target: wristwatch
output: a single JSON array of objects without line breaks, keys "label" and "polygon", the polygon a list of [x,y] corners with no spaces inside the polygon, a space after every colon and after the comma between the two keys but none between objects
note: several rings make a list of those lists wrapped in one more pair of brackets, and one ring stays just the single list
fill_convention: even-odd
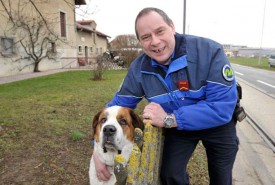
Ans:
[{"label": "wristwatch", "polygon": [[173,114],[170,114],[168,113],[164,120],[164,127],[167,128],[172,128],[174,125],[175,121],[172,115]]}]

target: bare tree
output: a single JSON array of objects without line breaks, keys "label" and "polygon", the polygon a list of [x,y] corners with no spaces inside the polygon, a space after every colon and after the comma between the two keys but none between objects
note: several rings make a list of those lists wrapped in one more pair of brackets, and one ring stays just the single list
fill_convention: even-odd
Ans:
[{"label": "bare tree", "polygon": [[92,75],[91,79],[97,81],[99,81],[103,79],[103,74],[108,68],[108,62],[102,55],[98,55],[96,58],[96,63],[94,65],[94,69],[92,71]]},{"label": "bare tree", "polygon": [[34,66],[33,72],[39,72],[39,64],[42,60],[46,58],[51,59],[55,59],[56,53],[55,46],[56,48],[56,41],[60,40],[58,34],[56,34],[48,21],[47,17],[44,17],[36,5],[36,3],[42,3],[39,1],[28,0],[18,1],[4,0],[0,0],[0,5],[2,5],[3,9],[1,12],[2,17],[6,19],[7,24],[4,31],[4,35],[9,35],[13,32],[16,36],[16,39],[13,44],[12,47],[17,49],[19,52],[16,53],[16,55],[4,55],[2,50],[1,55],[10,59],[15,62],[19,62],[23,59],[29,60],[30,62],[23,66],[21,70],[26,67],[30,66]]},{"label": "bare tree", "polygon": [[[93,0],[85,0],[86,4],[86,5],[82,6],[84,5],[76,7],[76,9],[75,14],[76,12],[76,18],[79,19],[91,19],[91,16],[95,14],[99,10],[98,7]],[[66,1],[68,0],[63,0]]]},{"label": "bare tree", "polygon": [[138,40],[137,39],[135,35],[131,34],[127,35],[121,35],[117,36],[114,40],[111,41],[110,46],[110,50],[116,55],[120,56],[125,62],[125,67],[128,67],[131,63],[137,56],[141,54],[142,50]]}]

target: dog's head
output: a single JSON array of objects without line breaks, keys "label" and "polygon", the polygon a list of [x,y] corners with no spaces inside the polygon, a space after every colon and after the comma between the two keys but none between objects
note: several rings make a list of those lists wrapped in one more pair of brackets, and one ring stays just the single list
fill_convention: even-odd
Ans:
[{"label": "dog's head", "polygon": [[104,150],[121,150],[124,145],[128,142],[134,142],[134,129],[137,128],[144,129],[144,124],[140,118],[132,109],[124,107],[118,106],[113,106],[111,107],[105,108],[96,114],[93,119],[93,131],[94,141],[100,145]]}]

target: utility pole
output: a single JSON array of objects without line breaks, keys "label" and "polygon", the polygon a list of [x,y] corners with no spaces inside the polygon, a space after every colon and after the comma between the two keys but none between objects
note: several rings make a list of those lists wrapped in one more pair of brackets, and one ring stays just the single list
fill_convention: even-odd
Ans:
[{"label": "utility pole", "polygon": [[183,34],[187,33],[186,32],[185,27],[186,29],[186,0],[183,0]]},{"label": "utility pole", "polygon": [[263,36],[264,30],[265,17],[266,5],[266,0],[265,0],[264,5],[263,19],[262,24],[262,29],[261,38],[260,47],[259,54],[258,65],[262,64],[261,63],[261,60],[263,51],[261,50],[263,50],[262,47]]}]

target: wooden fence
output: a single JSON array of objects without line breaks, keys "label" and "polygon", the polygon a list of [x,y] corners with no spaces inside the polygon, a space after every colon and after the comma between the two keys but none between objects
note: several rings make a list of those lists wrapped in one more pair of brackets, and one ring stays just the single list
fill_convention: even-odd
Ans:
[{"label": "wooden fence", "polygon": [[[125,164],[125,161],[121,155],[116,155],[116,160],[115,171],[120,171],[123,167],[127,166],[127,174],[126,172],[127,177],[117,176],[118,181],[116,185],[160,185],[160,181],[159,176],[161,161],[162,156],[163,140],[162,128],[154,127],[149,123],[147,123],[143,132],[143,139],[142,146],[137,146],[140,144],[136,141],[130,158],[128,164]],[[141,132],[143,131],[138,131]]]}]

